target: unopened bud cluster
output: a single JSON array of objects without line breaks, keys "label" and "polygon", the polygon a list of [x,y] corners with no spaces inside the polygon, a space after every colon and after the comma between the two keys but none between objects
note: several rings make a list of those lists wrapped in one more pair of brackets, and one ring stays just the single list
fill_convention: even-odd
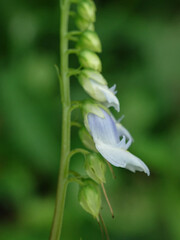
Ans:
[{"label": "unopened bud cluster", "polygon": [[94,24],[96,17],[96,7],[93,1],[91,0],[80,0],[77,5],[77,13],[76,20],[75,22],[78,29],[82,32],[79,37],[76,47],[80,50],[79,53],[79,61],[82,67],[100,72],[102,70],[102,66],[101,61],[99,57],[96,53],[100,53],[101,51],[101,43],[99,38],[97,34],[94,30],[95,29]]},{"label": "unopened bud cluster", "polygon": [[[102,69],[102,64],[100,58],[98,54],[101,53],[102,49],[101,43],[98,35],[95,31],[94,23],[96,18],[96,6],[92,0],[79,0],[77,4],[77,11],[75,21],[76,26],[80,32],[76,45],[76,50],[77,48],[79,62],[82,69],[79,74],[78,77],[79,82],[88,95],[96,101],[107,107],[113,106],[119,112],[119,103],[117,98],[116,98],[114,89],[109,88],[107,82],[101,73]],[[96,108],[95,104],[93,108]]]}]

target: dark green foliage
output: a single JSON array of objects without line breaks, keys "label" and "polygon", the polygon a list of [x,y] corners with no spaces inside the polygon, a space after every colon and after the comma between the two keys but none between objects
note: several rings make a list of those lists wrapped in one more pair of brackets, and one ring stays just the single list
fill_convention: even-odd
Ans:
[{"label": "dark green foliage", "polygon": [[[115,214],[115,219],[111,219],[109,211],[106,206],[102,212],[112,240],[160,240],[180,240],[180,234],[179,220],[180,216],[180,193],[179,189],[180,175],[180,126],[178,120],[179,114],[180,64],[180,24],[179,15],[180,9],[179,2],[174,0],[158,1],[98,1],[97,3],[97,17],[96,30],[101,39],[103,51],[101,55],[104,76],[108,81],[110,86],[116,83],[121,106],[121,114],[125,115],[123,123],[130,131],[135,141],[130,150],[147,164],[151,171],[150,178],[140,173],[134,174],[123,169],[115,169],[117,178],[113,180],[109,172],[106,186]],[[54,65],[58,63],[58,35],[59,28],[58,1],[44,1],[0,0],[0,27],[1,31],[0,44],[0,213],[0,240],[47,240],[49,236],[54,207],[57,177],[59,164],[61,113],[58,82]],[[73,240],[82,238],[82,240],[100,239],[100,232],[92,217],[84,212],[79,205],[77,197],[78,187],[73,182],[68,191],[62,240]],[[72,79],[72,100],[83,99],[87,97],[77,81]],[[72,158],[71,169],[83,169],[83,158],[78,155]],[[76,147],[81,145],[78,135],[78,130],[72,127],[72,147]],[[73,119],[78,120],[80,112],[76,111],[73,115]],[[76,60],[72,56],[70,65],[77,66]]]}]

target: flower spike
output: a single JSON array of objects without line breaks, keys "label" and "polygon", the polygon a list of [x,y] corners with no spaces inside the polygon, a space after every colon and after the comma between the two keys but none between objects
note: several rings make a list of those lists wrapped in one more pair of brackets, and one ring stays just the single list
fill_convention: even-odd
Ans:
[{"label": "flower spike", "polygon": [[[150,176],[150,171],[144,162],[127,150],[133,142],[133,138],[126,128],[118,121],[114,117],[110,111],[109,107],[113,107],[116,111],[120,112],[120,104],[117,96],[116,83],[109,88],[108,83],[101,73],[102,69],[102,64],[99,55],[102,51],[101,42],[98,35],[95,31],[96,7],[93,0],[60,0],[60,11],[61,15],[60,22],[60,68],[56,67],[60,83],[62,110],[62,128],[61,151],[61,162],[58,180],[57,197],[50,240],[60,239],[65,199],[68,183],[72,182],[76,182],[79,186],[78,200],[83,209],[94,217],[99,222],[102,234],[104,230],[106,239],[109,240],[107,229],[100,213],[101,205],[101,196],[100,185],[112,215],[114,217],[113,211],[104,186],[106,180],[105,176],[107,163],[114,177],[112,166],[125,168],[133,172],[138,171],[144,172]],[[77,77],[81,85],[87,94],[92,98],[91,100],[75,101],[71,101],[71,87],[70,81],[73,76]],[[77,153],[83,154],[85,162],[84,167],[87,176],[85,177],[74,171],[70,171],[70,159]],[[71,149],[71,126],[75,126],[79,128],[79,136],[85,148],[79,148]],[[82,111],[84,126],[72,119],[72,114],[79,107]],[[75,54],[79,61],[79,67],[75,68],[71,68],[69,58],[71,54]],[[76,29],[69,29],[69,16],[74,18]],[[72,41],[73,47],[69,50],[69,41]],[[75,4],[75,8],[71,9],[71,3]]]}]

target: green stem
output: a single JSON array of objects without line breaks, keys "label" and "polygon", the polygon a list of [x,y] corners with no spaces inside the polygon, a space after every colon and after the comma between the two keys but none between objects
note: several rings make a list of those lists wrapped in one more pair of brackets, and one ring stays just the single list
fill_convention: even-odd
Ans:
[{"label": "green stem", "polygon": [[82,126],[83,125],[78,122],[72,121],[71,123],[71,127],[74,127],[72,126],[76,127],[81,128]]},{"label": "green stem", "polygon": [[84,154],[85,155],[89,153],[90,152],[84,149],[79,148],[75,148],[77,149],[73,149],[72,152],[71,150],[68,156],[69,161],[70,160],[72,156],[78,153]]},{"label": "green stem", "polygon": [[67,37],[76,36],[82,34],[82,32],[80,31],[70,31],[69,33],[68,31]]},{"label": "green stem", "polygon": [[67,52],[68,55],[72,54],[76,54],[80,52],[80,50],[78,49],[68,49]]},{"label": "green stem", "polygon": [[57,192],[55,208],[54,216],[51,233],[50,240],[59,240],[61,235],[61,230],[62,226],[63,216],[65,202],[67,186],[68,182],[69,162],[68,158],[70,151],[70,140],[71,118],[71,114],[70,107],[71,109],[70,90],[70,84],[68,74],[68,53],[67,55],[68,47],[68,38],[67,40],[68,26],[69,15],[70,1],[68,0],[60,0],[60,74],[59,78],[60,80],[60,87],[62,107],[62,127],[61,150],[61,157],[59,175],[58,179]]},{"label": "green stem", "polygon": [[77,104],[72,105],[70,109],[71,112],[76,109],[79,108],[81,108],[82,104],[81,103],[77,103]]}]

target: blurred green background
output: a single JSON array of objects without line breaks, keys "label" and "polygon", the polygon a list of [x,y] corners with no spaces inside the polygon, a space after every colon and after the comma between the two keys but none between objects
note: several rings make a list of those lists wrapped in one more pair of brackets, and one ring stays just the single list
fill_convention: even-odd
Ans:
[{"label": "blurred green background", "polygon": [[[108,171],[106,188],[115,213],[115,219],[111,218],[108,208],[104,200],[102,213],[108,229],[111,240],[180,240],[180,234],[180,125],[178,121],[180,98],[180,2],[176,0],[145,1],[141,0],[111,1],[100,0],[96,2],[98,11],[97,16],[96,29],[102,41],[103,51],[101,55],[103,66],[103,73],[110,85],[117,84],[118,94],[121,104],[121,113],[117,117],[125,115],[123,123],[130,131],[135,141],[129,151],[140,157],[149,167],[151,171],[150,178],[141,172],[135,174],[123,169],[114,169],[117,177],[114,181]],[[19,0],[0,0],[0,27],[1,31],[0,44],[0,240],[48,240],[53,214],[60,152],[61,112],[58,81],[54,65],[59,63],[59,12],[58,1],[38,0],[27,1]],[[71,184],[68,190],[63,228],[62,240],[100,240],[100,234],[98,225],[89,214],[85,213],[78,204],[77,197],[78,188],[76,184]],[[72,79],[72,100],[86,99],[87,96],[78,84],[76,79]],[[83,158],[78,155],[72,159],[71,168],[83,173]],[[82,146],[78,137],[78,129],[72,128],[72,148]],[[74,120],[80,119],[80,114],[77,110],[73,116]],[[76,59],[72,56],[71,65],[76,64]]]}]

